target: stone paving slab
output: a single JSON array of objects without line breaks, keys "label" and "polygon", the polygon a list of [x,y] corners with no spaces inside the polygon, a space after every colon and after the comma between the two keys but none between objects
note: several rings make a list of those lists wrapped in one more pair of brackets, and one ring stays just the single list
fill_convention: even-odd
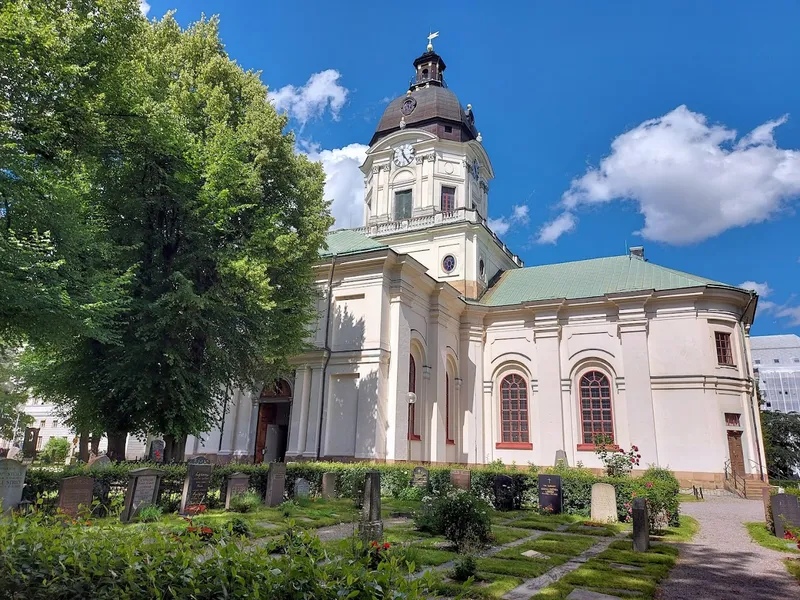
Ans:
[{"label": "stone paving slab", "polygon": [[614,596],[580,588],[576,588],[568,595],[566,600],[619,600],[619,596]]}]

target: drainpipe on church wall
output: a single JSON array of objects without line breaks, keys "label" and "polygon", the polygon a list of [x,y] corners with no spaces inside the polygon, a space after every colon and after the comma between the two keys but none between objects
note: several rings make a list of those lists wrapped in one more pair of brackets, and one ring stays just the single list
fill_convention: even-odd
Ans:
[{"label": "drainpipe on church wall", "polygon": [[323,431],[323,420],[325,412],[325,399],[327,372],[328,364],[330,360],[331,350],[329,346],[330,336],[331,313],[333,304],[332,291],[332,285],[336,263],[336,253],[332,258],[331,269],[327,287],[327,294],[328,306],[326,314],[324,349],[326,353],[325,360],[321,375],[321,394],[317,441],[316,448],[316,460],[320,461]]},{"label": "drainpipe on church wall", "polygon": [[[760,475],[760,479],[764,481],[764,466],[762,462],[761,444],[758,429],[758,418],[760,421],[760,410],[756,410],[754,405],[756,400],[754,397],[756,388],[754,375],[751,370],[751,357],[747,349],[745,326],[740,319],[739,323],[740,333],[740,342],[742,349],[742,353],[746,376],[751,385],[752,392],[751,392],[748,403],[750,407],[751,419]],[[743,316],[746,314],[755,297],[752,294],[743,312]]]}]

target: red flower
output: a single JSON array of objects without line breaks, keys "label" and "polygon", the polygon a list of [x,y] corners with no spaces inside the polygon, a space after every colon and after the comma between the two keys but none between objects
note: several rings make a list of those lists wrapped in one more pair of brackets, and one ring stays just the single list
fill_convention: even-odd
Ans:
[{"label": "red flower", "polygon": [[387,542],[383,544],[383,548],[384,550],[388,550],[390,548],[390,544]]},{"label": "red flower", "polygon": [[638,447],[634,445],[631,447],[634,452],[638,452]]},{"label": "red flower", "polygon": [[200,529],[200,533],[206,535],[208,535],[213,534],[213,530],[209,527],[201,527]]},{"label": "red flower", "polygon": [[647,482],[645,487],[649,489],[653,487],[653,483],[651,482]]}]

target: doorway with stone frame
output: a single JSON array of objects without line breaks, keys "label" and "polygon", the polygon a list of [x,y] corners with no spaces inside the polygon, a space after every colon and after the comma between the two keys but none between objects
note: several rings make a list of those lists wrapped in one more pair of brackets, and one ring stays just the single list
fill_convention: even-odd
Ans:
[{"label": "doorway with stone frame", "polygon": [[254,463],[268,462],[281,462],[285,461],[291,412],[292,396],[291,387],[285,379],[281,379],[265,386],[259,398],[258,415],[254,453]]}]

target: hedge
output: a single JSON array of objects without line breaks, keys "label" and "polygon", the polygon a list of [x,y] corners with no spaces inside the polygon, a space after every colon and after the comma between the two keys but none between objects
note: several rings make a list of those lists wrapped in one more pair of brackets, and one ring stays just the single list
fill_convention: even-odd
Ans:
[{"label": "hedge", "polygon": [[[632,495],[644,496],[664,507],[670,516],[672,524],[677,524],[679,505],[678,497],[679,483],[669,471],[662,469],[649,469],[638,477],[599,477],[587,469],[575,468],[508,468],[499,464],[471,468],[471,492],[490,502],[494,501],[493,482],[495,475],[504,474],[512,478],[516,504],[538,508],[537,474],[553,473],[561,475],[564,512],[589,517],[592,485],[599,482],[612,484],[616,489],[618,516],[623,520],[628,514]],[[32,468],[28,470],[25,498],[32,501],[44,495],[53,498],[58,489],[62,478],[74,475],[89,475],[96,478],[95,496],[100,504],[109,507],[115,494],[118,503],[127,484],[129,471],[147,466],[161,469],[166,472],[162,482],[161,506],[167,510],[176,510],[187,468],[185,464],[161,465],[138,463],[117,463],[102,470],[85,466],[71,466],[60,469]],[[378,470],[381,474],[382,494],[396,498],[413,497],[411,479],[413,464],[306,462],[287,463],[286,485],[288,498],[293,496],[295,481],[301,477],[310,482],[311,495],[320,495],[322,475],[327,472],[336,472],[338,496],[358,500],[367,470]],[[241,472],[250,474],[250,486],[263,496],[266,490],[268,464],[228,464],[213,467],[210,491],[210,508],[216,507],[224,493],[225,478],[231,473]],[[427,466],[431,493],[438,493],[450,489],[450,471],[457,466]]]}]

